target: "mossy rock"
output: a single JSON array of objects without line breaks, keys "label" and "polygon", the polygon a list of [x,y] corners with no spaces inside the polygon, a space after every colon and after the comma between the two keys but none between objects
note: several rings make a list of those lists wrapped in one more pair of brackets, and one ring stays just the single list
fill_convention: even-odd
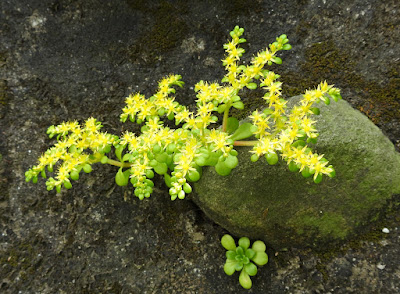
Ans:
[{"label": "mossy rock", "polygon": [[[214,168],[205,168],[201,179],[195,186],[194,200],[198,205],[210,218],[236,236],[246,236],[256,239],[262,239],[277,250],[290,247],[311,247],[331,245],[353,236],[379,217],[388,201],[395,194],[400,194],[400,154],[396,152],[394,146],[386,136],[364,115],[350,106],[346,101],[341,100],[328,106],[319,104],[321,115],[314,117],[317,121],[316,127],[320,134],[317,144],[313,148],[318,154],[324,154],[336,170],[336,178],[325,177],[321,183],[315,184],[311,178],[305,179],[298,173],[293,173],[288,170],[286,162],[282,161],[273,166],[268,166],[264,158],[254,163],[250,161],[249,147],[237,148],[239,164],[229,176],[223,177],[216,174]],[[295,97],[288,102],[292,105],[301,98]]]}]

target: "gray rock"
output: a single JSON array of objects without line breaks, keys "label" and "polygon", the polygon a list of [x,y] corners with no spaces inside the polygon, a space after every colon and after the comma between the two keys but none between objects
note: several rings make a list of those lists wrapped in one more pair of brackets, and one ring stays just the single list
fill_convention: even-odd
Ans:
[{"label": "gray rock", "polygon": [[[300,173],[291,173],[283,160],[275,166],[268,166],[264,158],[254,163],[250,161],[250,147],[239,149],[239,164],[228,177],[218,176],[213,168],[206,168],[201,179],[195,186],[196,193],[194,200],[210,218],[235,235],[262,239],[276,249],[291,247],[314,247],[334,243],[352,236],[363,227],[379,217],[387,201],[393,194],[400,193],[400,155],[395,150],[393,145],[383,133],[366,117],[358,111],[353,109],[346,101],[342,100],[336,103],[332,102],[329,106],[319,103],[321,113],[318,117],[316,127],[320,136],[314,150],[326,157],[335,168],[337,176],[332,179],[327,177],[319,184],[315,184],[312,180],[303,178]],[[300,99],[296,97],[289,100]]]}]

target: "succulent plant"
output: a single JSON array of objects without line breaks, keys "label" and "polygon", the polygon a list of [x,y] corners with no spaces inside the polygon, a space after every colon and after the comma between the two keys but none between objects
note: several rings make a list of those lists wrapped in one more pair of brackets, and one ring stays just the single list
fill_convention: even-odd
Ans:
[{"label": "succulent plant", "polygon": [[240,285],[246,289],[251,289],[252,283],[250,276],[256,276],[258,269],[256,265],[261,266],[265,265],[268,261],[268,256],[265,251],[266,247],[265,243],[259,240],[254,242],[250,249],[250,242],[249,238],[245,237],[240,238],[237,246],[232,236],[227,234],[222,237],[221,242],[222,246],[227,250],[226,255],[227,258],[224,266],[224,270],[227,275],[233,275],[235,271],[240,271],[239,280]]}]

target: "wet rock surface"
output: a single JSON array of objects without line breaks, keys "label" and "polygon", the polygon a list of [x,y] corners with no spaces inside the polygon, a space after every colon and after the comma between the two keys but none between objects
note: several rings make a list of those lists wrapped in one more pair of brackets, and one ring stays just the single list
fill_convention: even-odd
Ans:
[{"label": "wet rock surface", "polygon": [[[140,201],[133,196],[130,188],[116,187],[113,180],[116,170],[111,167],[99,166],[90,174],[82,177],[71,189],[58,194],[46,191],[43,180],[36,185],[24,183],[24,173],[51,144],[45,133],[48,126],[70,120],[83,120],[92,115],[103,122],[106,131],[117,134],[126,129],[137,131],[137,127],[118,122],[125,95],[138,90],[149,97],[161,77],[170,73],[182,74],[186,88],[178,91],[177,100],[186,105],[193,104],[194,94],[190,87],[200,79],[215,81],[222,77],[223,44],[227,39],[229,31],[237,24],[245,28],[247,59],[284,32],[289,36],[294,49],[283,54],[284,64],[273,69],[282,76],[287,97],[296,95],[325,79],[342,89],[343,96],[353,107],[362,110],[397,145],[400,138],[399,77],[400,36],[398,15],[400,8],[398,1],[299,1],[293,2],[243,1],[149,1],[4,0],[0,2],[0,187],[0,292],[8,293],[244,293],[235,277],[227,277],[222,270],[225,251],[218,243],[225,231],[206,217],[190,200],[171,202],[161,179],[156,192],[149,201]],[[361,236],[340,246],[309,251],[293,248],[279,253],[269,247],[270,263],[261,269],[253,281],[253,289],[247,293],[398,293],[400,275],[399,218],[395,199],[386,215]],[[257,108],[260,101],[253,95],[245,102]]]}]

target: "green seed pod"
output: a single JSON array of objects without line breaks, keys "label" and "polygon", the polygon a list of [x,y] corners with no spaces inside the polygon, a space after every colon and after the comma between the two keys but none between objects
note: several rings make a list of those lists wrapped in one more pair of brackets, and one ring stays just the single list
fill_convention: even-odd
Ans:
[{"label": "green seed pod", "polygon": [[44,169],[41,171],[41,175],[43,179],[44,178],[45,180],[46,176],[46,173]]},{"label": "green seed pod", "polygon": [[32,179],[32,183],[36,184],[38,180],[38,177],[36,176],[35,175]]}]

